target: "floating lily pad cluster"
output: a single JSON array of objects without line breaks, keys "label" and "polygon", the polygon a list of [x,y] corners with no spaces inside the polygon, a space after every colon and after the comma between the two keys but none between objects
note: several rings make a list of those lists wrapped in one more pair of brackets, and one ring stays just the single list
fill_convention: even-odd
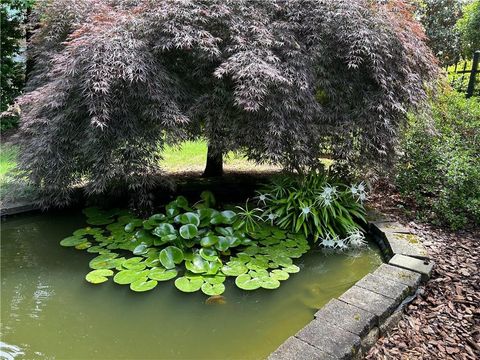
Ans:
[{"label": "floating lily pad cluster", "polygon": [[242,220],[235,211],[229,210],[220,211],[211,207],[214,203],[213,194],[206,192],[202,194],[203,201],[190,206],[185,198],[180,196],[165,207],[165,213],[154,214],[147,219],[140,219],[124,210],[102,210],[93,206],[84,210],[88,224],[94,226],[76,230],[73,235],[62,240],[61,245],[99,254],[88,263],[92,270],[86,276],[87,281],[94,284],[104,283],[112,276],[115,283],[129,286],[131,290],[139,292],[151,290],[160,282],[174,279],[175,287],[184,292],[200,291],[210,296],[223,294],[227,277],[235,277],[236,287],[246,290],[279,288],[281,281],[287,280],[291,274],[300,270],[291,260],[300,257],[310,248],[304,234],[294,234],[262,223],[254,230],[246,231]]}]

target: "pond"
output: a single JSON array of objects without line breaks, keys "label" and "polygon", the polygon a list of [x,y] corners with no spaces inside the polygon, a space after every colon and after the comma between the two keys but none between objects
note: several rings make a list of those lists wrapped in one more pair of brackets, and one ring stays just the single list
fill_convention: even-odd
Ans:
[{"label": "pond", "polygon": [[190,294],[180,292],[169,282],[162,283],[153,290],[145,293],[134,293],[126,286],[120,286],[110,281],[100,285],[92,285],[83,279],[89,270],[88,261],[97,255],[61,247],[58,242],[80,227],[86,226],[83,214],[65,212],[46,215],[38,214],[17,216],[2,221],[1,234],[1,336],[2,346],[0,358],[34,359],[263,359],[290,336],[312,320],[314,313],[332,298],[340,295],[366,274],[380,265],[382,261],[379,250],[372,244],[362,251],[326,254],[320,250],[311,251],[295,262],[302,270],[275,290],[257,290],[250,292],[238,289],[231,280],[226,281],[225,304],[207,304],[205,295],[199,292]]}]

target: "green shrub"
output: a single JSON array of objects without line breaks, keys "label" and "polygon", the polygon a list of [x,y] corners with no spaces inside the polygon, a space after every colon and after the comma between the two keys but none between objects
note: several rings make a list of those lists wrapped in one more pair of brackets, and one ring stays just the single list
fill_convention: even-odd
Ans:
[{"label": "green shrub", "polygon": [[334,181],[325,175],[312,172],[305,176],[282,176],[265,187],[258,197],[259,204],[264,206],[264,219],[269,220],[275,225],[283,229],[303,233],[307,236],[312,236],[314,241],[321,239],[321,244],[327,247],[345,248],[349,245],[356,246],[363,244],[363,236],[359,222],[364,221],[365,212],[362,201],[366,198],[365,188],[363,184],[348,186]]},{"label": "green shrub", "polygon": [[476,50],[480,50],[480,0],[475,0],[470,3],[464,5],[462,18],[460,18],[456,24],[456,30],[460,33],[462,51],[464,56],[470,58]]},{"label": "green shrub", "polygon": [[403,153],[398,164],[396,182],[399,189],[403,195],[415,201],[421,218],[456,229],[464,227],[468,224],[479,224],[480,210],[480,102],[477,98],[465,99],[464,96],[453,91],[446,91],[433,100],[431,114],[418,114],[410,117],[410,126],[406,131],[402,146]]}]

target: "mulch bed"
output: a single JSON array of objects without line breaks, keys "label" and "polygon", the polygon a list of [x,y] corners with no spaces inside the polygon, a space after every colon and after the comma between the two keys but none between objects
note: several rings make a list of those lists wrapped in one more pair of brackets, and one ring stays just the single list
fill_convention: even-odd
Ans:
[{"label": "mulch bed", "polygon": [[480,259],[478,247],[480,246],[480,229],[454,232],[418,223],[407,217],[402,209],[404,205],[396,194],[385,190],[373,198],[370,205],[390,215],[410,227],[424,239],[424,244],[435,262],[435,266],[430,281],[421,288],[415,300],[406,307],[404,317],[388,336],[380,338],[365,358],[367,359],[480,359],[480,280],[479,269]]}]

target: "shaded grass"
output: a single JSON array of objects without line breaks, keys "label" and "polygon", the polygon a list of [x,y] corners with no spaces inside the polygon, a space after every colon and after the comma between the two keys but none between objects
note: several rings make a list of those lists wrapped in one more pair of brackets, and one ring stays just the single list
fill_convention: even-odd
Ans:
[{"label": "shaded grass", "polygon": [[0,184],[4,179],[7,173],[13,169],[16,165],[17,149],[15,146],[4,144],[0,145]]}]

